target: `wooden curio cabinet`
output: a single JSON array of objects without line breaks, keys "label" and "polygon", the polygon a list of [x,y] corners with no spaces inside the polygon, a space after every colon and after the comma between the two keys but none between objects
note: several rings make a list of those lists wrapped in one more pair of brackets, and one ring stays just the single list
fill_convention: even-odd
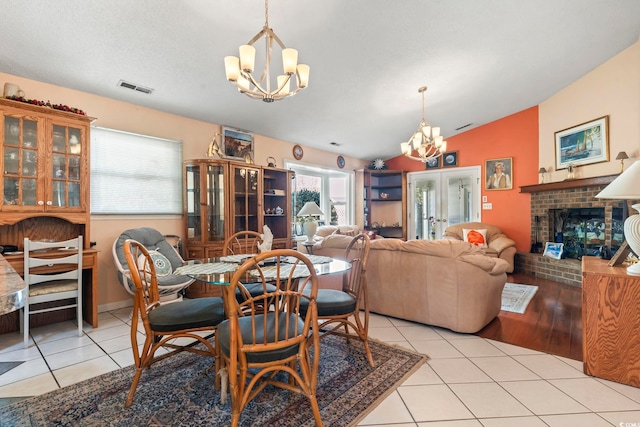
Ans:
[{"label": "wooden curio cabinet", "polygon": [[2,170],[0,210],[0,244],[13,244],[21,247],[26,228],[30,229],[28,233],[30,238],[65,239],[83,234],[86,248],[90,245],[89,226],[89,140],[91,117],[6,99],[0,99],[0,139]]},{"label": "wooden curio cabinet", "polygon": [[224,241],[235,232],[247,230],[263,232],[263,226],[268,225],[274,236],[272,248],[291,248],[291,201],[290,196],[292,171],[265,167],[227,160],[207,159],[185,161],[184,172],[185,190],[184,194],[185,242],[185,256],[189,259],[197,259],[221,256]]}]

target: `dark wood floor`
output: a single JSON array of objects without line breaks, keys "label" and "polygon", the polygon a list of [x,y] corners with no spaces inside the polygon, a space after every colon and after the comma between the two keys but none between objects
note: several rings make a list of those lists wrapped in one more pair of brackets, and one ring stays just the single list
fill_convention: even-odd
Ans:
[{"label": "dark wood floor", "polygon": [[508,276],[507,282],[539,286],[538,290],[524,314],[512,313],[501,311],[498,317],[475,335],[581,361],[582,355],[581,288],[571,286],[523,274],[513,274]]}]

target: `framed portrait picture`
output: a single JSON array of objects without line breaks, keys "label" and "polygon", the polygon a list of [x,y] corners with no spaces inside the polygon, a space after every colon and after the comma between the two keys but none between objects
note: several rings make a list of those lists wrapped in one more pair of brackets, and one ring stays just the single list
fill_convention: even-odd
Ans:
[{"label": "framed portrait picture", "polygon": [[556,170],[565,169],[570,165],[576,166],[608,161],[609,157],[608,124],[608,115],[564,130],[555,133],[555,148]]},{"label": "framed portrait picture", "polygon": [[443,168],[448,167],[453,167],[458,165],[458,152],[456,151],[449,151],[451,152],[446,152],[442,154],[442,166]]},{"label": "framed portrait picture", "polygon": [[500,158],[496,159],[485,160],[485,190],[509,190],[513,188],[513,163],[512,158]]},{"label": "framed portrait picture", "polygon": [[254,149],[254,141],[253,134],[246,131],[225,126],[222,126],[222,143],[221,150],[223,158],[245,161],[249,163],[253,163]]},{"label": "framed portrait picture", "polygon": [[441,156],[437,156],[439,157],[428,159],[425,163],[425,169],[436,169],[440,168],[441,160]]},{"label": "framed portrait picture", "polygon": [[543,257],[544,256],[550,257],[556,259],[561,259],[563,251],[563,243],[546,242],[545,244],[545,248],[543,253]]}]

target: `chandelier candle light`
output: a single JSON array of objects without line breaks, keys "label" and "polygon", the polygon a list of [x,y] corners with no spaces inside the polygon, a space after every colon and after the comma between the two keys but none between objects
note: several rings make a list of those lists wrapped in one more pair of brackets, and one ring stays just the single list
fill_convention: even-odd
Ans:
[{"label": "chandelier candle light", "polygon": [[[425,121],[424,93],[428,88],[424,86],[418,89],[418,92],[422,94],[422,120],[416,131],[407,142],[401,143],[401,149],[403,154],[411,159],[418,160],[425,163],[430,159],[436,158],[446,151],[446,142],[440,134],[440,127],[432,127]],[[417,151],[418,157],[412,155],[413,151]]]},{"label": "chandelier candle light", "polygon": [[[636,161],[598,194],[594,197],[604,199],[631,200],[640,200],[640,165],[640,161]],[[636,256],[640,256],[640,215],[636,214],[628,217],[624,223],[624,236],[629,246]],[[634,263],[626,269],[628,274],[640,275],[640,263]],[[640,202],[631,206],[640,213]]]},{"label": "chandelier candle light", "polygon": [[301,208],[297,215],[299,217],[308,217],[303,224],[303,231],[307,237],[307,242],[314,242],[313,238],[317,229],[317,224],[314,217],[316,216],[325,215],[315,202],[309,201]]},{"label": "chandelier candle light", "polygon": [[[270,103],[296,94],[308,85],[310,66],[303,64],[298,64],[298,50],[287,48],[275,33],[269,26],[268,17],[268,0],[265,0],[265,24],[262,30],[258,33],[245,45],[239,46],[239,58],[234,56],[227,56],[224,61],[227,80],[237,86],[239,91],[254,99],[259,99]],[[272,52],[274,41],[282,48],[282,55],[284,74],[277,76],[277,89],[271,91],[270,70]],[[256,50],[252,45],[262,37],[265,37],[266,55],[264,71],[257,81],[252,74],[254,70]],[[294,90],[290,90],[291,77],[295,74],[297,86]]]}]

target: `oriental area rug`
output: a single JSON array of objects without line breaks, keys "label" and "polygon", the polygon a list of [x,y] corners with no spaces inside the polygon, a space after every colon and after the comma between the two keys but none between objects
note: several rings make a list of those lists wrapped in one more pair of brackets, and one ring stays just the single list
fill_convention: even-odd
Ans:
[{"label": "oriental area rug", "polygon": [[520,314],[524,314],[528,305],[537,291],[538,287],[536,286],[510,283],[506,283],[502,295],[502,305],[501,310]]},{"label": "oriental area rug", "polygon": [[[133,366],[114,371],[43,395],[20,401],[0,409],[0,424],[11,426],[230,426],[230,413],[229,398],[224,406],[220,402],[220,393],[214,389],[214,375],[207,370],[212,359],[188,353],[182,353],[157,363],[143,373],[132,405],[128,408],[123,407],[134,372]],[[321,342],[321,355],[317,397],[324,426],[352,426],[359,421],[415,371],[426,362],[427,356],[375,341],[369,343],[377,366],[370,368],[361,342],[328,335]],[[270,426],[295,427],[315,425],[308,399],[302,395],[273,387],[267,387],[241,413],[240,426]]]}]

